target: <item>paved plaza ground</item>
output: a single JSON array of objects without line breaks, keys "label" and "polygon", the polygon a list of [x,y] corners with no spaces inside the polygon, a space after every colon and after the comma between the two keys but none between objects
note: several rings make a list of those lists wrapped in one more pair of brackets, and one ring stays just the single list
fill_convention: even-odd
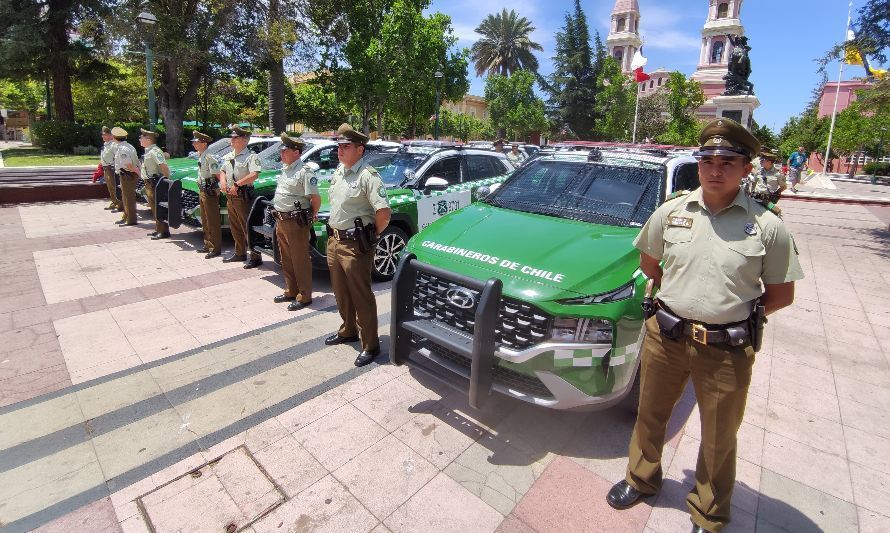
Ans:
[{"label": "paved plaza ground", "polygon": [[[385,360],[360,369],[354,367],[355,346],[325,346],[322,339],[340,324],[326,272],[317,272],[313,307],[292,314],[272,300],[284,283],[270,260],[259,271],[202,259],[197,232],[181,229],[168,241],[149,241],[145,210],[139,227],[119,228],[101,201],[0,207],[0,526],[10,531],[36,529],[43,532],[145,531],[518,532],[639,531],[673,533],[691,529],[683,498],[692,485],[699,434],[698,413],[690,390],[676,407],[663,460],[666,480],[659,496],[626,512],[614,512],[603,500],[611,484],[623,478],[633,415],[619,409],[596,413],[553,412],[495,397],[483,412],[469,409],[465,395]],[[781,201],[807,277],[798,284],[795,305],[771,317],[763,350],[758,355],[745,418],[739,436],[738,473],[730,531],[886,532],[890,527],[890,258],[887,208],[787,200]],[[384,352],[387,348],[390,304],[389,284],[376,284]]]}]

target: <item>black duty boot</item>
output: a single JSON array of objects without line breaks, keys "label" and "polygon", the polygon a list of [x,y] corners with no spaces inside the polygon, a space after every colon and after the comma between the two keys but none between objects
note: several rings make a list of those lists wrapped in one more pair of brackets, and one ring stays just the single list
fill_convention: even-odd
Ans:
[{"label": "black duty boot", "polygon": [[359,355],[354,362],[355,366],[360,367],[369,364],[373,361],[376,356],[380,354],[380,348],[378,347],[373,349],[362,351]]},{"label": "black duty boot", "polygon": [[607,503],[612,507],[619,510],[630,508],[644,498],[648,496],[640,492],[630,485],[626,480],[622,480],[612,487],[606,497]]},{"label": "black duty boot", "polygon": [[342,337],[336,333],[324,339],[324,343],[327,345],[336,345],[341,344],[358,342],[359,339],[358,336],[346,337]]}]

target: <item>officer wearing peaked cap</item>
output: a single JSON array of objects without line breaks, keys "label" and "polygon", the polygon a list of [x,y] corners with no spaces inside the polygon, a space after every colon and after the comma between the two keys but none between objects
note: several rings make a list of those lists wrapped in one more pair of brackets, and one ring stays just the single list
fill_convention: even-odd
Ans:
[{"label": "officer wearing peaked cap", "polygon": [[104,177],[109,194],[110,203],[106,210],[114,210],[123,211],[123,205],[120,199],[118,198],[117,187],[118,186],[114,168],[114,161],[117,145],[109,127],[103,126],[101,136],[104,143],[100,155],[100,159]]},{"label": "officer wearing peaked cap", "polygon": [[760,168],[755,170],[749,177],[752,186],[749,193],[756,198],[767,200],[774,203],[778,202],[782,193],[787,187],[786,177],[775,167],[775,162],[778,158],[778,154],[773,150],[765,148],[760,151]]},{"label": "officer wearing peaked cap", "polygon": [[309,242],[312,225],[321,203],[317,185],[317,180],[312,163],[302,163],[300,159],[305,143],[300,139],[282,134],[280,150],[282,163],[285,165],[278,180],[273,201],[273,214],[276,219],[275,232],[281,258],[281,264],[285,279],[285,290],[283,294],[275,297],[274,301],[278,303],[289,301],[288,310],[295,311],[312,304],[312,269],[309,251]]},{"label": "officer wearing peaked cap", "polygon": [[336,302],[343,322],[338,331],[324,340],[326,344],[331,345],[358,341],[360,333],[362,350],[355,362],[356,367],[368,364],[380,353],[376,301],[371,288],[371,275],[376,237],[382,233],[389,224],[391,213],[386,190],[378,173],[363,157],[368,137],[356,131],[349,124],[342,124],[338,130],[338,155],[340,164],[332,176],[329,191],[330,216],[328,223],[327,261]]},{"label": "officer wearing peaked cap", "polygon": [[695,532],[721,530],[730,520],[730,505],[735,478],[736,435],[742,421],[758,340],[762,338],[762,317],[793,303],[795,281],[804,278],[793,241],[780,218],[744,193],[739,183],[751,170],[750,159],[760,151],[759,142],[743,126],[723,117],[708,124],[702,132],[697,153],[700,188],[675,195],[654,212],[634,242],[641,253],[641,269],[660,289],[653,312],[647,312],[646,334],[641,351],[639,409],[630,444],[626,478],[611,488],[606,501],[616,509],[624,509],[659,491],[662,481],[662,455],[667,423],[687,381],[691,378],[700,410],[701,434],[694,487],[686,499]]},{"label": "officer wearing peaked cap", "polygon": [[204,246],[196,252],[205,254],[207,260],[221,255],[221,226],[219,192],[219,184],[220,162],[214,155],[206,153],[211,137],[198,131],[194,131],[192,143],[198,154],[198,173],[199,199]]},{"label": "officer wearing peaked cap", "polygon": [[245,261],[244,268],[255,268],[263,264],[259,252],[249,250],[249,261],[247,256],[248,250],[248,233],[247,222],[252,200],[251,191],[261,169],[261,165],[257,155],[248,149],[248,145],[251,132],[236,126],[231,129],[232,151],[223,158],[220,179],[221,188],[226,196],[229,225],[235,245],[235,251],[233,255],[224,259],[223,262]]},{"label": "officer wearing peaked cap", "polygon": [[169,228],[166,222],[157,218],[157,208],[155,194],[155,188],[161,178],[169,178],[170,172],[163,152],[156,144],[157,132],[141,128],[139,140],[140,144],[145,150],[143,157],[141,176],[147,201],[151,209],[152,216],[155,221],[155,231],[149,233],[153,241],[170,237]]},{"label": "officer wearing peaked cap", "polygon": [[130,226],[137,224],[136,205],[136,187],[139,176],[139,160],[136,150],[127,140],[128,132],[121,127],[113,127],[110,132],[115,140],[116,146],[114,161],[115,172],[120,178],[123,209],[122,217],[116,224]]}]

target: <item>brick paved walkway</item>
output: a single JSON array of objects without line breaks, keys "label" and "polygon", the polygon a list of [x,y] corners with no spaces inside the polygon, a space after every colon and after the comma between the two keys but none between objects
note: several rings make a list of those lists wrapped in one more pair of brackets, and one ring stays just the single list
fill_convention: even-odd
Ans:
[{"label": "brick paved walkway", "polygon": [[[694,396],[689,391],[675,409],[664,459],[667,480],[658,499],[618,514],[603,499],[610,485],[623,477],[632,416],[618,409],[599,413],[555,413],[497,398],[482,413],[468,408],[464,396],[422,376],[384,364],[355,369],[353,346],[324,347],[321,339],[339,323],[324,273],[318,272],[314,307],[292,314],[270,301],[282,283],[273,264],[250,272],[191,252],[199,242],[195,232],[175,231],[173,241],[148,241],[146,227],[116,228],[101,202],[0,208],[0,269],[6,282],[0,288],[0,456],[0,521],[11,531],[150,531],[222,531],[231,524],[246,531],[503,531],[645,531],[671,533],[690,529],[683,499],[691,485],[699,434]],[[739,445],[738,479],[730,531],[887,531],[890,514],[890,312],[883,295],[890,280],[890,234],[874,208],[782,200],[787,223],[795,235],[807,279],[798,284],[796,304],[771,319],[764,348],[758,356]],[[388,285],[376,285],[384,350],[389,318]]]}]

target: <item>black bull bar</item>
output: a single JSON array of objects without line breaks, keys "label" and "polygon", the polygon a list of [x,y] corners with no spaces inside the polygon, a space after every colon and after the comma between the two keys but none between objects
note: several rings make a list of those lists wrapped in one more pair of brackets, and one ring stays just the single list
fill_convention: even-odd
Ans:
[{"label": "black bull bar", "polygon": [[[502,291],[502,281],[494,277],[484,281],[458,274],[418,261],[413,253],[402,256],[396,272],[392,288],[392,310],[390,360],[395,366],[414,362],[409,360],[412,351],[411,334],[416,335],[470,360],[469,391],[469,404],[475,408],[481,408],[489,396],[493,385],[493,371],[495,360],[496,327],[498,323]],[[418,272],[423,272],[459,286],[479,292],[479,299],[475,311],[474,331],[472,337],[468,338],[442,326],[435,321],[415,315],[414,294]]]},{"label": "black bull bar", "polygon": [[172,228],[176,229],[180,227],[183,220],[181,203],[182,193],[182,183],[178,180],[171,180],[167,178],[155,179],[155,211],[157,220],[166,222]]}]

